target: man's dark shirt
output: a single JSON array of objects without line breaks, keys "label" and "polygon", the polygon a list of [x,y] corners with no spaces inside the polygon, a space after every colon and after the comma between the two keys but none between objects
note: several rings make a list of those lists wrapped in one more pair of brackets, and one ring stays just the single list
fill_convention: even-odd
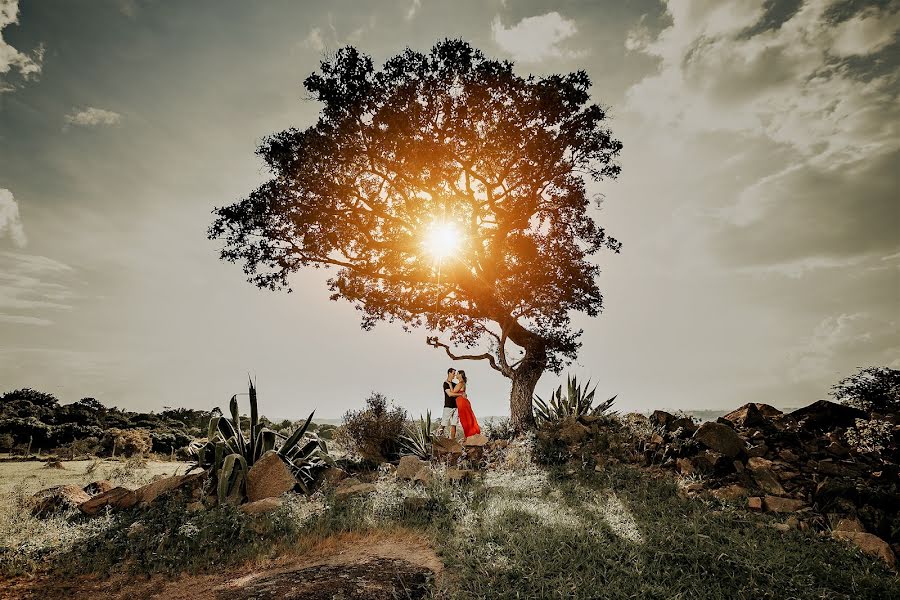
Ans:
[{"label": "man's dark shirt", "polygon": [[443,384],[444,396],[444,407],[449,408],[457,408],[456,397],[449,396],[447,392],[452,389],[453,385],[445,380]]}]

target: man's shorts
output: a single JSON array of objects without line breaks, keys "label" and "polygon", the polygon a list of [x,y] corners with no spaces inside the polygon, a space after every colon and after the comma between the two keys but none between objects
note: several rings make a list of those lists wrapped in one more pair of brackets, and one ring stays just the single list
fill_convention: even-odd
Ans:
[{"label": "man's shorts", "polygon": [[441,426],[458,426],[459,424],[458,412],[457,408],[445,407],[444,406],[441,423]]}]

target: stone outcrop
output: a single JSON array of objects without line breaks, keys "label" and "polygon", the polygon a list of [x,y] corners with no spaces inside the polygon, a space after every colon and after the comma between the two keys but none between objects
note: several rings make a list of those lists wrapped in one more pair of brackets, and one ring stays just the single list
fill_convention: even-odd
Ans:
[{"label": "stone outcrop", "polygon": [[75,509],[82,503],[92,498],[78,485],[61,485],[42,490],[33,495],[28,502],[31,514],[36,517],[43,518],[68,512]]},{"label": "stone outcrop", "polygon": [[138,498],[134,491],[124,487],[116,487],[97,495],[80,504],[78,508],[83,513],[87,515],[95,515],[99,513],[107,507],[116,510],[130,508],[137,504]]},{"label": "stone outcrop", "polygon": [[744,451],[746,444],[737,434],[734,430],[726,425],[715,422],[704,422],[693,435],[693,439],[701,444],[714,451],[729,457],[734,458]]},{"label": "stone outcrop", "polygon": [[293,489],[297,483],[296,479],[284,461],[273,451],[269,451],[258,460],[250,469],[247,476],[247,498],[250,503],[267,498],[277,497]]}]

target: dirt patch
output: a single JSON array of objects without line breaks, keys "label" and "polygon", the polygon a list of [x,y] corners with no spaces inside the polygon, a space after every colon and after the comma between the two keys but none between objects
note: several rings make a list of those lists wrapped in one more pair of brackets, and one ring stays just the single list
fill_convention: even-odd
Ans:
[{"label": "dirt patch", "polygon": [[423,536],[406,530],[365,534],[346,534],[324,539],[302,553],[284,554],[276,558],[225,568],[215,574],[137,577],[117,574],[105,579],[91,576],[57,579],[20,579],[0,581],[0,599],[39,598],[43,600],[77,597],[96,597],[125,600],[159,598],[170,600],[262,600],[288,598],[308,599],[357,598],[364,600],[424,597],[442,571],[442,563]]}]

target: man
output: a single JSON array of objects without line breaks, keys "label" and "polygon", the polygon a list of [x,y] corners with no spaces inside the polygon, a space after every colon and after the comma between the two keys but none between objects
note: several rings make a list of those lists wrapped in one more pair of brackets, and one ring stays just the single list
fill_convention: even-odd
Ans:
[{"label": "man", "polygon": [[441,425],[437,435],[442,436],[444,433],[445,427],[449,425],[449,439],[456,439],[456,428],[459,423],[456,399],[457,394],[452,391],[454,387],[454,379],[457,373],[455,369],[449,368],[447,372],[447,377],[443,383],[444,403]]}]

